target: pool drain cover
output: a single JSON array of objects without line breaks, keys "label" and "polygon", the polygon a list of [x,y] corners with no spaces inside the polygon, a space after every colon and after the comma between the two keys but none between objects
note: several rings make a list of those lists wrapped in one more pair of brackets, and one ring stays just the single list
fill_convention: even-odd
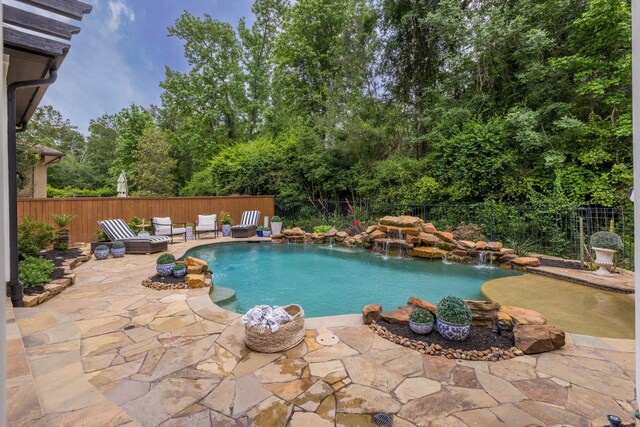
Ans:
[{"label": "pool drain cover", "polygon": [[337,344],[340,340],[339,339],[336,335],[329,333],[323,333],[325,334],[321,334],[316,337],[316,341],[320,344],[325,346],[329,346]]},{"label": "pool drain cover", "polygon": [[373,415],[372,420],[375,425],[380,426],[388,427],[392,426],[392,421],[391,416],[385,413],[377,413]]}]

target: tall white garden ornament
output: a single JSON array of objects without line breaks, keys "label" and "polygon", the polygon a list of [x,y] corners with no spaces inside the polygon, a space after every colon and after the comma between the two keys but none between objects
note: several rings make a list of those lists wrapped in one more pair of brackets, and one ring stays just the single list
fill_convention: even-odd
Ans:
[{"label": "tall white garden ornament", "polygon": [[124,171],[125,170],[122,170],[119,176],[117,183],[117,196],[120,197],[128,197],[128,187],[126,175]]}]

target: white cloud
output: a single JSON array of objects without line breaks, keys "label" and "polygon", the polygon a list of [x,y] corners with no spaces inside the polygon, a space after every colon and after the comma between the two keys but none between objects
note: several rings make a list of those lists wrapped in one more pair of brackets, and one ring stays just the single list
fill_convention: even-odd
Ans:
[{"label": "white cloud", "polygon": [[86,132],[90,120],[106,113],[114,113],[132,103],[147,105],[157,101],[155,94],[147,93],[140,82],[138,72],[139,64],[130,60],[127,54],[131,48],[131,35],[115,30],[128,24],[135,19],[133,11],[121,0],[108,0],[106,7],[104,2],[90,1],[95,6],[92,13],[86,16],[80,25],[82,31],[71,40],[71,48],[60,70],[58,81],[49,87],[41,105],[51,104],[82,131]]},{"label": "white cloud", "polygon": [[107,28],[110,32],[114,32],[118,30],[123,19],[133,22],[135,21],[135,15],[132,9],[127,6],[124,0],[108,0],[109,15],[110,13],[109,19],[107,22]]}]

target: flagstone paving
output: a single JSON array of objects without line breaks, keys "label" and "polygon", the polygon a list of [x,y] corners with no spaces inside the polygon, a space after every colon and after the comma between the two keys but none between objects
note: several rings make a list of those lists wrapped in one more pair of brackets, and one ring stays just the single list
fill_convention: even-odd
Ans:
[{"label": "flagstone paving", "polygon": [[[363,325],[306,330],[305,340],[295,348],[283,353],[261,354],[249,351],[243,344],[243,329],[237,314],[220,309],[210,301],[205,289],[154,291],[139,285],[143,278],[153,274],[155,255],[87,262],[76,270],[76,284],[40,307],[15,309],[15,321],[20,331],[14,331],[9,342],[9,375],[10,425],[108,426],[262,426],[275,427],[372,426],[371,414],[381,411],[392,415],[394,426],[455,426],[606,425],[606,414],[616,413],[629,423],[634,405],[635,359],[633,341],[568,335],[567,347],[555,352],[494,363],[461,361],[423,355],[380,338]],[[171,251],[179,255],[196,242],[172,245]],[[39,405],[25,406],[34,399],[32,388],[36,388]],[[17,401],[18,385],[24,390]]]}]

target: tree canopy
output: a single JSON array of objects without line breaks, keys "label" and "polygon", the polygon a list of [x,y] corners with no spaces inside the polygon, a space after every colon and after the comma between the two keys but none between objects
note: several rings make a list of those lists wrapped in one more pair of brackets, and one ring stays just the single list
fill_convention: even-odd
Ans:
[{"label": "tree canopy", "polygon": [[[252,25],[244,19],[235,25],[184,11],[167,33],[183,41],[188,72],[166,69],[160,106],[147,109],[133,104],[114,115],[93,120],[86,139],[49,106],[35,116],[33,130],[22,138],[58,148],[68,156],[50,172],[52,185],[92,188],[113,184],[121,168],[131,175],[135,192],[192,195],[275,194],[280,203],[296,203],[312,198],[356,198],[419,203],[498,201],[517,203],[623,205],[632,180],[631,103],[631,4],[629,0],[483,0],[254,0]],[[144,178],[150,159],[163,165],[164,189]]]}]

